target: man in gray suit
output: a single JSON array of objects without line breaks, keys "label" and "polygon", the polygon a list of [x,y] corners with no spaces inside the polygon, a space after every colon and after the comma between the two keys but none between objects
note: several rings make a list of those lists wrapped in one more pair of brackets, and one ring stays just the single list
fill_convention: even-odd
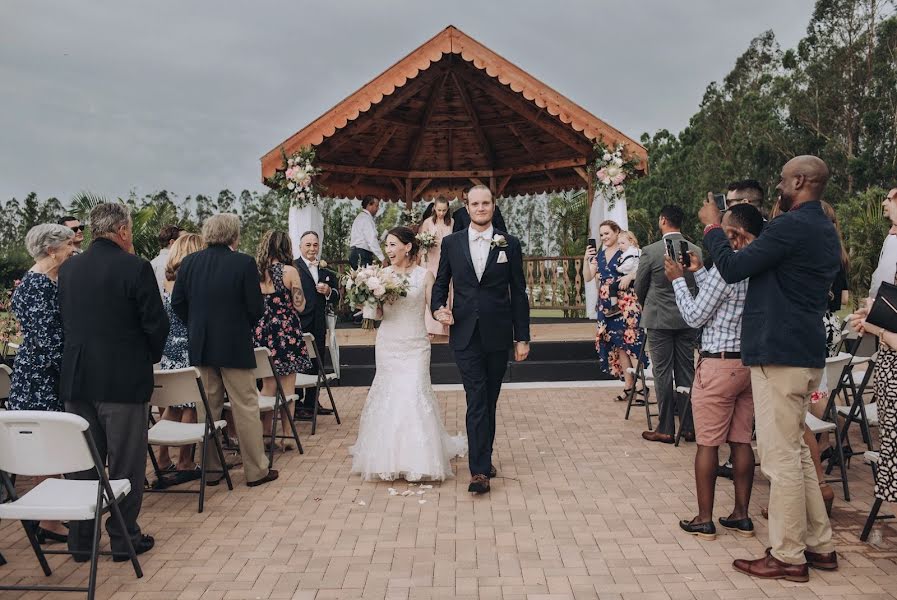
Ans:
[{"label": "man in gray suit", "polygon": [[[642,435],[645,440],[667,443],[674,443],[676,405],[681,416],[684,406],[684,400],[674,392],[673,379],[677,386],[691,387],[694,376],[694,352],[698,338],[698,331],[689,327],[680,314],[672,285],[664,274],[664,257],[667,252],[666,240],[672,241],[677,261],[680,253],[680,242],[685,240],[680,231],[684,217],[683,211],[677,206],[668,205],[661,209],[659,217],[659,227],[663,235],[662,239],[644,248],[639,264],[634,285],[635,292],[643,308],[640,325],[646,330],[649,350],[652,363],[659,409],[659,423],[655,431],[645,431]],[[695,436],[691,416],[682,425],[685,439],[693,441]],[[697,292],[693,275],[686,273],[686,282],[693,295]],[[687,241],[689,251],[701,257],[701,250],[696,246]]]}]

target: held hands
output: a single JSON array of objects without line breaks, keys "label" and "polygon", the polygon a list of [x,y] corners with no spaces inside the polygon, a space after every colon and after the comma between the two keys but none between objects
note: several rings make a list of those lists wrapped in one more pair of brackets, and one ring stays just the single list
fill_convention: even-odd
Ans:
[{"label": "held hands", "polygon": [[712,192],[708,192],[707,198],[705,200],[703,205],[698,214],[698,217],[701,223],[706,226],[716,224],[720,224],[721,220],[721,213],[715,202]]},{"label": "held hands", "polygon": [[528,341],[519,341],[515,343],[515,362],[521,362],[526,360],[528,356],[530,350],[530,346]]},{"label": "held hands", "polygon": [[436,311],[435,311],[433,315],[436,320],[440,323],[444,325],[449,325],[449,326],[454,324],[454,319],[451,311],[445,306],[443,306]]}]

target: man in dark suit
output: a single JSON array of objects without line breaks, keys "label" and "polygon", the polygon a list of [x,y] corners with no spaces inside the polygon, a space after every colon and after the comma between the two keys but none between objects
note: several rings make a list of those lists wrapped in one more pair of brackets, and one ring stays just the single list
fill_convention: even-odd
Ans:
[{"label": "man in dark suit", "polygon": [[[247,485],[253,487],[277,479],[278,471],[268,468],[268,460],[265,454],[255,378],[252,371],[256,365],[254,353],[253,331],[265,311],[256,262],[250,257],[236,251],[240,234],[240,220],[236,215],[224,213],[212,216],[203,224],[203,236],[208,246],[205,250],[187,256],[181,264],[172,294],[172,309],[187,326],[190,364],[199,368],[214,422],[220,419],[223,408],[225,389],[230,402],[241,453]],[[222,478],[220,461],[213,444],[208,444],[205,457],[207,469],[215,474],[206,482],[215,486]],[[197,404],[197,420],[202,423],[206,417],[204,407]]]},{"label": "man in dark suit", "polygon": [[[339,304],[339,287],[337,275],[324,267],[318,259],[320,247],[318,235],[315,231],[309,231],[302,234],[300,241],[300,256],[293,264],[299,272],[304,295],[306,299],[305,309],[300,313],[303,332],[314,334],[317,354],[323,359],[326,333],[326,319],[328,308]],[[311,420],[318,392],[312,388],[304,391],[304,399],[301,407],[297,407],[297,420]],[[318,406],[318,414],[332,414],[332,410]]]},{"label": "man in dark suit", "polygon": [[[129,479],[131,490],[119,504],[127,531],[121,531],[113,519],[108,519],[106,525],[115,561],[128,560],[127,538],[139,555],[155,545],[152,536],[142,534],[137,521],[141,508],[147,457],[148,403],[153,391],[153,364],[160,361],[169,329],[169,321],[162,304],[152,267],[148,261],[133,255],[132,224],[129,209],[122,203],[103,203],[91,210],[90,221],[93,241],[87,251],[65,262],[59,270],[59,302],[65,339],[60,380],[60,395],[68,412],[82,416],[89,424],[89,430],[102,459],[108,461],[109,479]],[[70,550],[84,553],[73,556],[77,562],[88,561],[95,523],[91,521],[70,521],[68,544]],[[97,479],[96,471],[90,470],[69,476],[78,479]]]},{"label": "man in dark suit", "polygon": [[[465,205],[456,210],[452,215],[453,221],[453,232],[457,232],[467,230],[471,222],[467,201],[465,201]],[[507,232],[507,228],[500,210],[497,204],[493,204],[494,210],[492,220],[492,224],[498,231]]]},{"label": "man in dark suit", "polygon": [[[684,217],[683,211],[679,207],[669,205],[662,207],[658,219],[663,238],[643,249],[634,284],[635,292],[643,308],[640,325],[647,331],[647,339],[656,384],[655,388],[660,412],[658,425],[655,431],[643,431],[643,439],[673,444],[676,431],[675,420],[676,411],[681,416],[684,411],[684,398],[676,393],[673,382],[675,377],[675,387],[691,387],[694,378],[695,364],[694,353],[698,343],[698,331],[690,327],[683,318],[676,303],[674,289],[664,272],[664,258],[667,254],[666,241],[672,241],[675,257],[679,258],[680,242],[685,240],[680,231]],[[681,425],[687,440],[694,441],[693,420],[690,415]],[[685,276],[688,288],[694,294],[697,288],[692,274],[687,272]],[[701,249],[687,241],[688,251],[701,258]]]},{"label": "man in dark suit", "polygon": [[[443,237],[438,271],[431,298],[431,309],[437,322],[451,325],[449,341],[461,374],[467,398],[466,424],[469,443],[469,464],[472,478],[468,490],[474,493],[484,493],[490,490],[489,478],[498,474],[491,461],[496,428],[496,408],[503,378],[507,368],[509,349],[515,347],[515,361],[525,360],[529,352],[529,306],[523,269],[521,245],[517,239],[493,227],[492,219],[495,206],[491,191],[486,186],[476,186],[468,193],[468,208],[472,221],[468,229]],[[446,309],[451,284],[454,292],[453,309]]]}]

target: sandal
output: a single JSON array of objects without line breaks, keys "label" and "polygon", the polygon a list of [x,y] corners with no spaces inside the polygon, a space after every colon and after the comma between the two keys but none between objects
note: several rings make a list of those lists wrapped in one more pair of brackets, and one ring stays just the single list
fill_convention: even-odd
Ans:
[{"label": "sandal", "polygon": [[633,391],[633,388],[624,388],[623,393],[619,395],[615,398],[615,401],[620,402],[628,401],[627,400],[629,396]]}]

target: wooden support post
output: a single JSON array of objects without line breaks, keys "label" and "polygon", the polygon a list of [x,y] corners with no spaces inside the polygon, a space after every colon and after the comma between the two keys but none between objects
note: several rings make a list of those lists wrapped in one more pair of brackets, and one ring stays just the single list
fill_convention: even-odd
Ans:
[{"label": "wooden support post", "polygon": [[405,203],[407,211],[412,209],[413,201],[412,180],[409,178],[405,178]]},{"label": "wooden support post", "polygon": [[492,194],[493,194],[493,198],[497,198],[497,196],[496,179],[494,175],[491,175],[489,179],[489,188]]},{"label": "wooden support post", "polygon": [[594,177],[592,169],[587,169],[588,180],[587,184],[588,202],[589,214],[591,214],[592,202],[593,204],[595,192]]}]

